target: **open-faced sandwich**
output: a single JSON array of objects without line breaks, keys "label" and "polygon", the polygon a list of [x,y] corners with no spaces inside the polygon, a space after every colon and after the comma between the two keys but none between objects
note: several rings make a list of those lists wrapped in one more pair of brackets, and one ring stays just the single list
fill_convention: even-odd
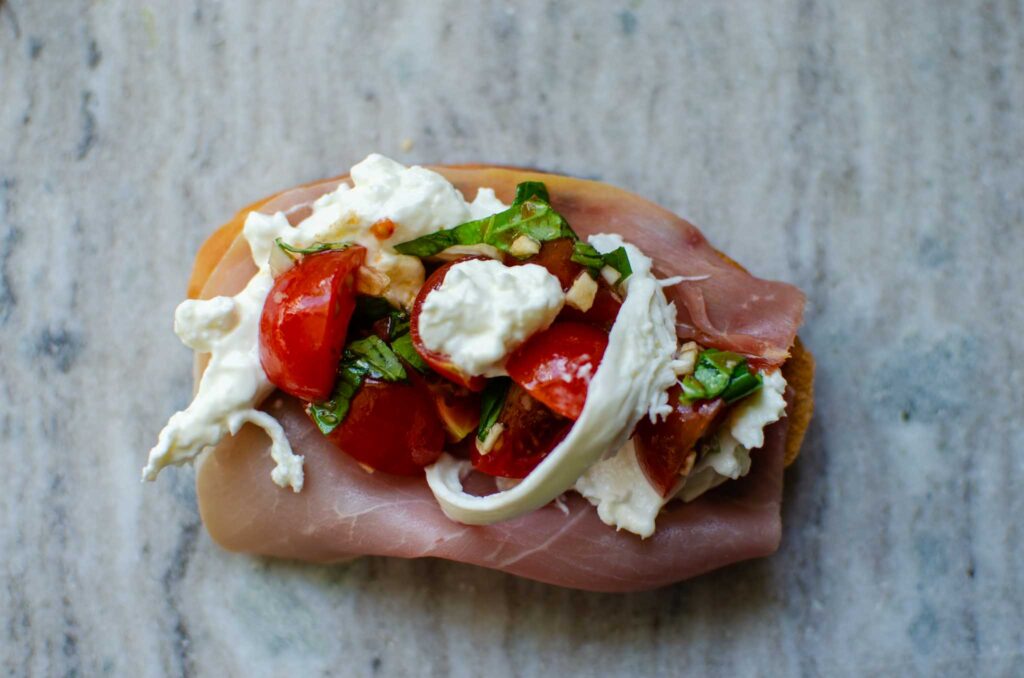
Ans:
[{"label": "open-faced sandwich", "polygon": [[631,591],[661,586],[737,561],[773,553],[779,542],[783,467],[796,457],[812,410],[813,360],[797,338],[805,296],[792,285],[758,279],[712,247],[694,226],[642,198],[601,183],[499,166],[409,167],[373,154],[344,176],[286,191],[245,209],[201,246],[186,299],[175,312],[175,332],[196,354],[197,389],[192,404],[169,419],[142,475],[152,481],[162,468],[199,459],[197,481],[201,517],[214,540],[232,550],[329,563],[361,555],[430,556],[471,563],[562,586],[601,591]]}]

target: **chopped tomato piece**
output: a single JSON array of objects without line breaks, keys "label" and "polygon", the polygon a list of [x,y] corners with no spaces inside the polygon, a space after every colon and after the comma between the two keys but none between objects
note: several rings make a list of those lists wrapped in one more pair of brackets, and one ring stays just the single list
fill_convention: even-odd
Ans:
[{"label": "chopped tomato piece", "polygon": [[294,266],[276,279],[264,305],[261,317],[259,346],[261,365],[272,383],[285,392],[307,401],[319,401],[329,397],[333,387],[350,320],[355,307],[354,272],[363,262],[366,250],[359,245],[344,250],[330,251],[306,256]]},{"label": "chopped tomato piece", "polygon": [[375,470],[398,475],[420,475],[423,467],[437,460],[445,445],[445,433],[429,393],[423,388],[408,382],[386,382],[370,378],[365,380],[353,398],[344,421],[327,437],[342,451]]},{"label": "chopped tomato piece", "polygon": [[410,332],[415,349],[434,371],[453,382],[476,392],[483,390],[485,383],[485,378],[481,376],[472,376],[464,374],[458,367],[453,364],[448,356],[431,350],[424,345],[419,330],[419,319],[423,303],[429,293],[441,286],[449,270],[455,264],[472,259],[486,259],[486,257],[463,257],[448,263],[435,270],[420,289],[414,302],[410,322]]},{"label": "chopped tomato piece", "polygon": [[514,478],[524,478],[567,436],[573,422],[554,413],[516,384],[511,384],[503,408],[494,427],[501,426],[500,432],[489,451],[482,455],[478,445],[474,445],[471,454],[472,465],[479,471],[495,476]]},{"label": "chopped tomato piece", "polygon": [[725,410],[725,403],[720,399],[701,401],[688,405],[679,401],[681,390],[678,385],[669,390],[669,403],[673,409],[666,419],[653,423],[645,416],[637,425],[633,439],[638,461],[650,483],[663,496],[667,496],[678,482],[686,464],[687,457],[694,448],[699,439],[706,434],[716,419]]},{"label": "chopped tomato piece", "polygon": [[559,414],[573,420],[578,418],[584,406],[590,381],[596,372],[607,346],[608,334],[590,325],[574,322],[558,321],[547,329],[535,334],[509,356],[506,365],[509,376],[532,396]]},{"label": "chopped tomato piece", "polygon": [[453,383],[434,374],[419,375],[413,368],[407,366],[407,372],[414,381],[420,381],[431,397],[439,417],[451,442],[459,442],[477,429],[481,411],[481,393],[471,391],[467,388]]},{"label": "chopped tomato piece", "polygon": [[563,290],[567,291],[572,285],[577,275],[585,269],[582,265],[571,260],[574,250],[574,241],[568,238],[562,238],[543,243],[539,252],[525,259],[520,259],[510,256],[506,257],[506,265],[536,264],[545,268],[553,275],[558,278]]}]

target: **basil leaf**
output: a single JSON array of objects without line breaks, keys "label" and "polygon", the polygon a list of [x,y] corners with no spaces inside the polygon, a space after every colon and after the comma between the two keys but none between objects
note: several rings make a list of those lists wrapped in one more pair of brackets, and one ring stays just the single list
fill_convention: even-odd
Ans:
[{"label": "basil leaf", "polygon": [[305,248],[297,248],[283,241],[281,237],[275,238],[275,244],[284,251],[288,253],[308,255],[333,250],[343,250],[351,247],[353,243],[349,242],[315,243],[309,247]]},{"label": "basil leaf", "polygon": [[706,349],[700,353],[694,373],[684,378],[681,384],[683,392],[679,400],[684,403],[719,397],[731,404],[757,391],[763,385],[763,377],[758,373],[751,371],[746,358],[737,353],[715,349]]},{"label": "basil leaf", "polygon": [[342,363],[338,375],[331,400],[321,403],[311,403],[308,407],[309,413],[321,432],[325,435],[329,434],[342,423],[347,415],[352,399],[360,388],[367,373],[365,366],[357,363]]},{"label": "basil leaf", "polygon": [[712,398],[716,397],[722,393],[728,385],[731,373],[720,369],[710,361],[705,359],[702,354],[695,369],[693,376],[704,388],[705,394],[704,398]]},{"label": "basil leaf", "polygon": [[355,312],[360,315],[370,320],[377,320],[386,317],[393,312],[397,310],[383,297],[378,297],[366,295],[357,295]]},{"label": "basil leaf", "polygon": [[604,264],[604,260],[600,252],[590,244],[583,241],[576,241],[574,245],[573,253],[570,258],[573,262],[578,263],[590,269],[594,272],[598,271]]},{"label": "basil leaf", "polygon": [[684,404],[689,404],[695,401],[706,398],[706,392],[703,386],[695,379],[693,375],[688,375],[681,381],[681,386],[683,392],[680,397],[680,401]]},{"label": "basil leaf", "polygon": [[625,248],[620,246],[614,250],[603,255],[602,256],[605,265],[610,266],[618,272],[620,276],[615,284],[619,285],[631,276],[632,272],[631,266]]},{"label": "basil leaf", "polygon": [[751,372],[745,359],[735,368],[729,384],[726,389],[722,392],[721,396],[725,402],[730,404],[742,399],[752,394],[761,388],[763,384],[763,378],[761,374],[755,372]]},{"label": "basil leaf", "polygon": [[621,246],[610,252],[603,254],[591,245],[582,241],[577,241],[574,245],[573,253],[570,257],[572,261],[587,267],[595,278],[603,266],[610,266],[619,273],[619,277],[615,284],[621,284],[633,273],[625,248]]},{"label": "basil leaf", "polygon": [[513,204],[523,203],[534,198],[538,198],[545,202],[550,202],[549,194],[544,183],[542,182],[528,181],[530,182],[522,182],[517,185],[516,194]]},{"label": "basil leaf", "polygon": [[428,364],[416,350],[412,341],[411,335],[407,331],[392,342],[391,347],[394,353],[419,372],[424,373],[429,370]]},{"label": "basil leaf", "polygon": [[407,378],[406,372],[394,352],[378,337],[371,335],[366,338],[351,342],[346,349],[345,354],[347,361],[362,363],[365,367],[369,376],[388,381],[399,381]]},{"label": "basil leaf", "polygon": [[455,245],[472,245],[485,243],[507,252],[514,241],[521,235],[526,235],[540,243],[561,238],[578,239],[565,219],[551,207],[546,187],[540,182],[523,182],[517,186],[516,198],[508,209],[481,219],[472,221],[396,245],[395,249],[398,253],[420,257],[429,257]]},{"label": "basil leaf", "polygon": [[482,442],[486,439],[491,429],[496,422],[504,405],[511,382],[509,377],[499,377],[488,380],[482,394],[482,400],[481,415],[477,433],[477,439]]},{"label": "basil leaf", "polygon": [[414,256],[421,258],[432,256],[450,247],[461,244],[475,244],[480,241],[471,238],[466,242],[461,242],[457,232],[458,226],[453,229],[444,230],[422,236],[413,240],[398,244],[394,246],[395,251],[400,254]]}]

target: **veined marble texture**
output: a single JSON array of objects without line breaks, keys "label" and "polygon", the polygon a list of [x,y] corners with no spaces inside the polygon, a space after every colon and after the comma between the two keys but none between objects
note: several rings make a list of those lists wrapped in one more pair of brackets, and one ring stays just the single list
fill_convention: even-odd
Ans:
[{"label": "veined marble texture", "polygon": [[[1020,2],[654,2],[243,2],[92,0],[6,0],[0,10],[0,669],[3,675],[260,675],[1011,676],[1024,674],[1024,372],[1024,9]],[[191,469],[166,471],[155,484],[139,484],[139,470],[165,419],[191,397],[191,360],[170,329],[198,243],[241,205],[286,186],[341,172],[374,149],[406,162],[494,162],[596,177],[645,195],[697,223],[715,244],[761,276],[794,281],[810,296],[803,336],[818,358],[817,412],[799,463],[788,472],[780,553],[659,591],[623,596],[566,591],[448,562],[366,559],[339,566],[309,566],[223,553],[199,523]]]}]

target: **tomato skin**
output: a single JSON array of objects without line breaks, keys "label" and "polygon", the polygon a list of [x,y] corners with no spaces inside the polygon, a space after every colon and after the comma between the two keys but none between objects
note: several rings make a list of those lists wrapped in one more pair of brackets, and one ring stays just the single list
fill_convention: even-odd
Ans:
[{"label": "tomato skin", "polygon": [[486,380],[484,376],[472,376],[464,374],[459,368],[454,365],[446,355],[430,350],[424,345],[419,330],[419,318],[424,301],[430,292],[439,288],[443,282],[448,272],[455,264],[474,259],[488,260],[486,257],[472,256],[466,256],[452,261],[436,269],[427,279],[415,298],[410,320],[410,332],[413,344],[416,350],[435,372],[456,384],[463,386],[474,392],[479,392],[483,390]]},{"label": "tomato skin", "polygon": [[408,382],[388,382],[367,378],[353,398],[347,415],[342,423],[328,435],[328,439],[342,451],[362,463],[376,470],[397,475],[414,476],[422,474],[423,467],[436,461],[442,453],[445,442],[445,432],[427,390]]},{"label": "tomato skin", "polygon": [[512,478],[524,478],[566,437],[572,427],[572,421],[557,415],[531,396],[521,387],[513,383],[510,387],[502,410],[496,422],[504,428],[488,454],[481,454],[475,444],[471,451],[471,463],[477,470],[490,475]]},{"label": "tomato skin", "polygon": [[326,400],[332,391],[350,320],[355,307],[354,274],[365,258],[366,248],[354,246],[344,250],[330,251],[303,257],[296,265],[276,278],[262,310],[259,347],[261,364],[270,381],[283,391],[306,401]]},{"label": "tomato skin", "polygon": [[590,381],[597,370],[608,344],[608,335],[595,327],[577,322],[557,321],[549,328],[534,335],[510,355],[505,366],[511,378],[534,397],[558,414],[573,420],[578,418],[584,406]]},{"label": "tomato skin", "polygon": [[725,403],[720,399],[701,401],[688,405],[679,402],[681,389],[678,385],[669,390],[669,403],[673,408],[668,417],[652,424],[646,416],[637,425],[633,439],[639,465],[654,488],[663,496],[667,496],[679,480],[687,457],[698,441],[710,428],[725,409]]}]

